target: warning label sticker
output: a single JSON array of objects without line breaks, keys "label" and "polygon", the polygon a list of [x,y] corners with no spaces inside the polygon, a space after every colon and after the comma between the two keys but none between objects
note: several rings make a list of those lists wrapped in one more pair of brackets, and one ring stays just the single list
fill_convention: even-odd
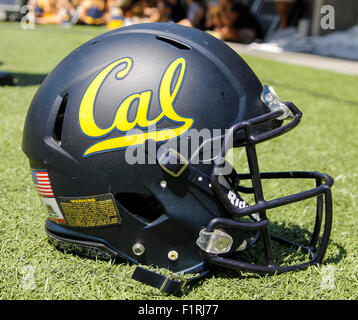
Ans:
[{"label": "warning label sticker", "polygon": [[64,217],[68,225],[76,227],[96,227],[117,224],[121,224],[121,219],[112,194],[107,194],[85,197],[58,197],[59,203]]}]

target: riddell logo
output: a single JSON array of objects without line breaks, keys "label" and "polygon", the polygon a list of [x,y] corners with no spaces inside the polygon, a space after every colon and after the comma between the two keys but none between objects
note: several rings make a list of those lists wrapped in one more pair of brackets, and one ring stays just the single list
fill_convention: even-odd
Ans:
[{"label": "riddell logo", "polygon": [[[177,113],[174,107],[175,102],[178,97],[185,78],[185,73],[187,66],[186,60],[180,57],[171,62],[166,69],[160,82],[158,95],[161,112],[153,119],[148,119],[149,112],[153,95],[153,91],[149,89],[131,94],[122,101],[117,109],[112,123],[109,127],[105,128],[100,127],[97,123],[94,115],[96,99],[102,85],[115,69],[122,68],[115,75],[116,80],[121,80],[129,76],[134,66],[133,60],[129,57],[125,57],[113,62],[103,69],[92,81],[85,92],[82,99],[79,110],[79,126],[82,133],[87,137],[91,139],[99,140],[84,151],[83,157],[87,157],[95,154],[126,148],[130,146],[138,146],[143,144],[147,140],[154,140],[158,142],[164,142],[180,136],[186,133],[194,125],[194,119],[182,116]],[[153,130],[159,122],[165,119],[175,124],[176,127],[159,130]],[[130,111],[135,101],[137,104],[137,111],[135,117],[132,121],[128,120]],[[110,134],[117,131],[126,134],[118,137],[107,138]],[[133,129],[145,129],[145,132],[135,133]]]}]

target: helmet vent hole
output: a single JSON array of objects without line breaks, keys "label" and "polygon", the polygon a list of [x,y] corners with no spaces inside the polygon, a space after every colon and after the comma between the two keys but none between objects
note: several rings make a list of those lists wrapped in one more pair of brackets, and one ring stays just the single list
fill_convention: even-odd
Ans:
[{"label": "helmet vent hole", "polygon": [[60,145],[61,145],[62,133],[62,131],[64,116],[68,100],[69,95],[67,93],[63,98],[60,106],[57,115],[55,122],[54,128],[53,130],[52,137],[57,144]]},{"label": "helmet vent hole", "polygon": [[116,200],[128,211],[137,218],[147,224],[151,223],[157,219],[161,216],[166,213],[165,209],[162,205],[154,196],[146,194],[136,193],[129,193],[125,192],[123,193],[119,193],[115,195]]},{"label": "helmet vent hole", "polygon": [[165,42],[179,49],[184,50],[191,50],[191,47],[188,45],[180,41],[170,38],[162,36],[156,36],[156,40],[157,39],[161,41]]}]

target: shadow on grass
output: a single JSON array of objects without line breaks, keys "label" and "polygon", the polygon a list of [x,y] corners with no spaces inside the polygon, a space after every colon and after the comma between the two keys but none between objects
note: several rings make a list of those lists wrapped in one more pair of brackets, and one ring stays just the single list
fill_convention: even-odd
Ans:
[{"label": "shadow on grass", "polygon": [[[274,253],[275,263],[278,266],[285,266],[304,263],[309,261],[309,255],[302,250],[292,246],[280,244],[276,241],[272,241],[273,253]],[[311,232],[297,225],[278,224],[274,222],[270,224],[271,234],[279,236],[303,245],[308,246],[310,241]],[[261,265],[266,265],[266,260],[263,242],[261,240],[246,250],[229,257],[232,259],[236,259],[243,262]],[[246,272],[243,270],[233,270],[217,266],[213,266],[212,271],[206,276],[209,277],[213,275],[218,278],[233,279],[248,279],[265,277],[274,275],[266,274],[262,274]],[[321,265],[331,264],[335,264],[342,260],[346,255],[347,253],[344,247],[338,243],[332,240],[329,240],[327,251]],[[183,294],[189,294],[193,289],[201,286],[206,279],[203,278],[196,281],[183,289]]]},{"label": "shadow on grass", "polygon": [[[262,275],[259,274],[246,272],[242,270],[231,270],[223,267],[213,266],[210,273],[208,275],[190,282],[184,287],[180,296],[187,295],[195,288],[199,288],[206,279],[213,275],[218,278],[233,279],[250,279],[271,276],[266,274]],[[309,261],[309,256],[307,252],[295,246],[280,244],[276,241],[272,241],[272,245],[276,266],[285,266],[304,263]],[[118,257],[114,258],[95,248],[77,246],[75,240],[70,246],[69,244],[50,237],[49,242],[62,252],[84,257],[85,258],[98,258],[104,260],[112,260],[116,263],[126,263],[127,261]],[[307,247],[310,241],[311,232],[297,225],[282,223],[278,224],[273,221],[270,225],[271,233]],[[266,265],[266,261],[263,241],[259,240],[254,246],[248,248],[241,252],[230,255],[230,259],[236,259],[243,262],[261,265]],[[329,240],[328,251],[323,261],[322,265],[333,263],[337,263],[345,257],[347,251],[339,244],[331,240]]]},{"label": "shadow on grass", "polygon": [[43,81],[47,75],[47,74],[24,73],[23,73],[11,72],[12,75],[14,79],[15,86],[21,86],[19,87],[28,86],[33,86],[40,85]]}]

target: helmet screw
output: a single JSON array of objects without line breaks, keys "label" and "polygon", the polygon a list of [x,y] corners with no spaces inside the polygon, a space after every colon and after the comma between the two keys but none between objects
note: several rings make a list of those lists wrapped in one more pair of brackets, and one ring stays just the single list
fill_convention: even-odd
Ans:
[{"label": "helmet screw", "polygon": [[177,251],[173,250],[171,250],[168,254],[168,258],[172,261],[176,261],[178,259],[178,255]]},{"label": "helmet screw", "polygon": [[161,188],[164,189],[167,187],[167,182],[164,180],[163,179],[160,183]]},{"label": "helmet screw", "polygon": [[134,254],[138,256],[142,255],[145,251],[145,247],[140,243],[136,243],[132,246],[132,250]]}]

